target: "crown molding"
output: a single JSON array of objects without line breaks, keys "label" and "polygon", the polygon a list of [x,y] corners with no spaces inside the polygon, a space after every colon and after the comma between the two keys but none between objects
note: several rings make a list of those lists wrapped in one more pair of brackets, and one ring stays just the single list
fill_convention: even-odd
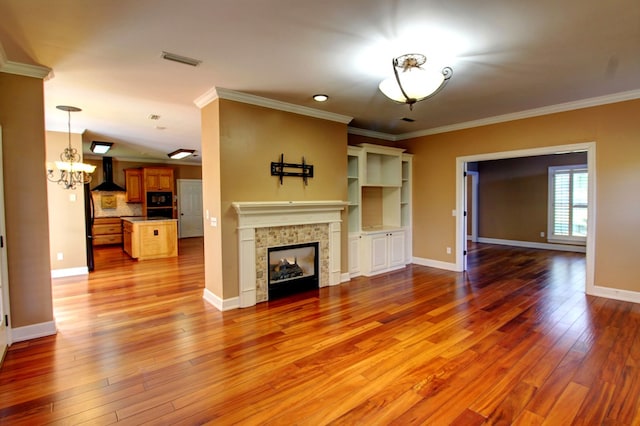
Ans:
[{"label": "crown molding", "polygon": [[394,135],[386,133],[380,132],[364,129],[352,127],[348,127],[348,133],[351,134],[385,140],[390,141],[394,141],[394,142],[398,140],[398,135]]},{"label": "crown molding", "polygon": [[622,92],[596,97],[538,108],[476,120],[461,123],[397,135],[395,140],[401,140],[443,133],[477,127],[511,121],[564,112],[603,105],[631,100],[640,99],[640,90],[634,90],[632,91]]},{"label": "crown molding", "polygon": [[194,102],[199,108],[202,108],[218,98],[240,102],[282,111],[289,112],[321,119],[347,124],[352,121],[352,117],[288,103],[245,93],[217,87],[214,87],[195,99]]},{"label": "crown molding", "polygon": [[49,79],[53,77],[53,72],[50,68],[42,66],[20,63],[8,60],[2,44],[0,42],[0,72],[42,79],[45,80]]}]

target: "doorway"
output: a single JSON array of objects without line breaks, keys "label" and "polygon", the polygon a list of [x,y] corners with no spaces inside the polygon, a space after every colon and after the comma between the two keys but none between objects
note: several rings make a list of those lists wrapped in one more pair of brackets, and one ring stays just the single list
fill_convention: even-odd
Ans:
[{"label": "doorway", "polygon": [[[595,142],[582,143],[502,152],[473,155],[456,158],[456,212],[464,212],[467,205],[467,181],[465,175],[468,163],[491,160],[536,156],[572,152],[587,152],[588,181],[588,207],[587,212],[588,218],[586,252],[586,269],[585,292],[589,294],[594,294],[594,265],[596,220],[595,197],[595,171]],[[457,214],[456,221],[456,270],[461,271],[466,270],[467,219],[464,214]]]},{"label": "doorway", "polygon": [[202,180],[196,179],[177,179],[178,216],[179,238],[200,237],[204,235],[203,218]]}]

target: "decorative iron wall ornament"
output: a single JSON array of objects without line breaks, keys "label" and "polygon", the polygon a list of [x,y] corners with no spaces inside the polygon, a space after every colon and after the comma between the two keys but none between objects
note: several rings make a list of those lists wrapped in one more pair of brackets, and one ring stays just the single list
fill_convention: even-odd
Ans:
[{"label": "decorative iron wall ornament", "polygon": [[[283,176],[288,176],[301,177],[306,185],[308,184],[308,178],[313,177],[313,165],[306,164],[303,156],[302,163],[298,164],[294,163],[284,163],[284,154],[281,154],[279,162],[271,162],[271,176],[279,176],[280,184],[283,185]],[[288,171],[285,169],[289,169],[302,170],[300,171]]]}]

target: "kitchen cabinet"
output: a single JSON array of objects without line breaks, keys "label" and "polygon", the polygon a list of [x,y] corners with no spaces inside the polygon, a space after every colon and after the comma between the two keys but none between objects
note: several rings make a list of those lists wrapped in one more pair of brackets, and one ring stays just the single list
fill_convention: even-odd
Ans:
[{"label": "kitchen cabinet", "polygon": [[143,178],[143,174],[141,169],[125,169],[126,201],[126,202],[131,203],[143,203],[143,187],[142,182]]},{"label": "kitchen cabinet", "polygon": [[171,219],[127,218],[123,220],[123,230],[124,238],[123,250],[133,258],[140,260],[173,257],[178,256],[177,229],[177,219]]},{"label": "kitchen cabinet", "polygon": [[174,176],[173,169],[169,168],[151,167],[143,167],[144,179],[144,188],[145,192],[174,192]]},{"label": "kitchen cabinet", "polygon": [[121,219],[118,217],[98,217],[94,219],[94,223],[92,229],[93,238],[92,239],[94,246],[113,244],[122,244],[122,230]]},{"label": "kitchen cabinet", "polygon": [[405,266],[405,234],[404,230],[385,231],[364,233],[361,239],[361,257],[360,266],[362,274],[366,276],[370,276],[399,269]]}]

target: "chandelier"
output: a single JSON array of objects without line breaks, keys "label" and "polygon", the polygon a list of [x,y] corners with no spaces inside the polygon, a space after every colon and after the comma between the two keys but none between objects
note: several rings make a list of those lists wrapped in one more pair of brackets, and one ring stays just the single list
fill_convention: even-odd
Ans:
[{"label": "chandelier", "polygon": [[78,112],[82,110],[76,107],[60,105],[55,108],[68,112],[68,146],[60,155],[60,161],[56,161],[55,166],[59,172],[59,177],[54,175],[53,163],[47,163],[47,180],[58,183],[66,189],[76,189],[77,184],[85,184],[91,181],[91,174],[95,170],[95,166],[87,164],[81,162],[81,157],[77,150],[71,146],[71,133],[70,118],[71,112]]},{"label": "chandelier", "polygon": [[394,76],[383,80],[379,85],[380,91],[389,98],[399,103],[408,104],[411,110],[416,102],[421,101],[433,96],[437,93],[446,85],[452,74],[452,68],[448,67],[438,70],[431,67],[422,67],[426,62],[426,55],[412,53],[400,56],[392,60],[392,65]]}]

